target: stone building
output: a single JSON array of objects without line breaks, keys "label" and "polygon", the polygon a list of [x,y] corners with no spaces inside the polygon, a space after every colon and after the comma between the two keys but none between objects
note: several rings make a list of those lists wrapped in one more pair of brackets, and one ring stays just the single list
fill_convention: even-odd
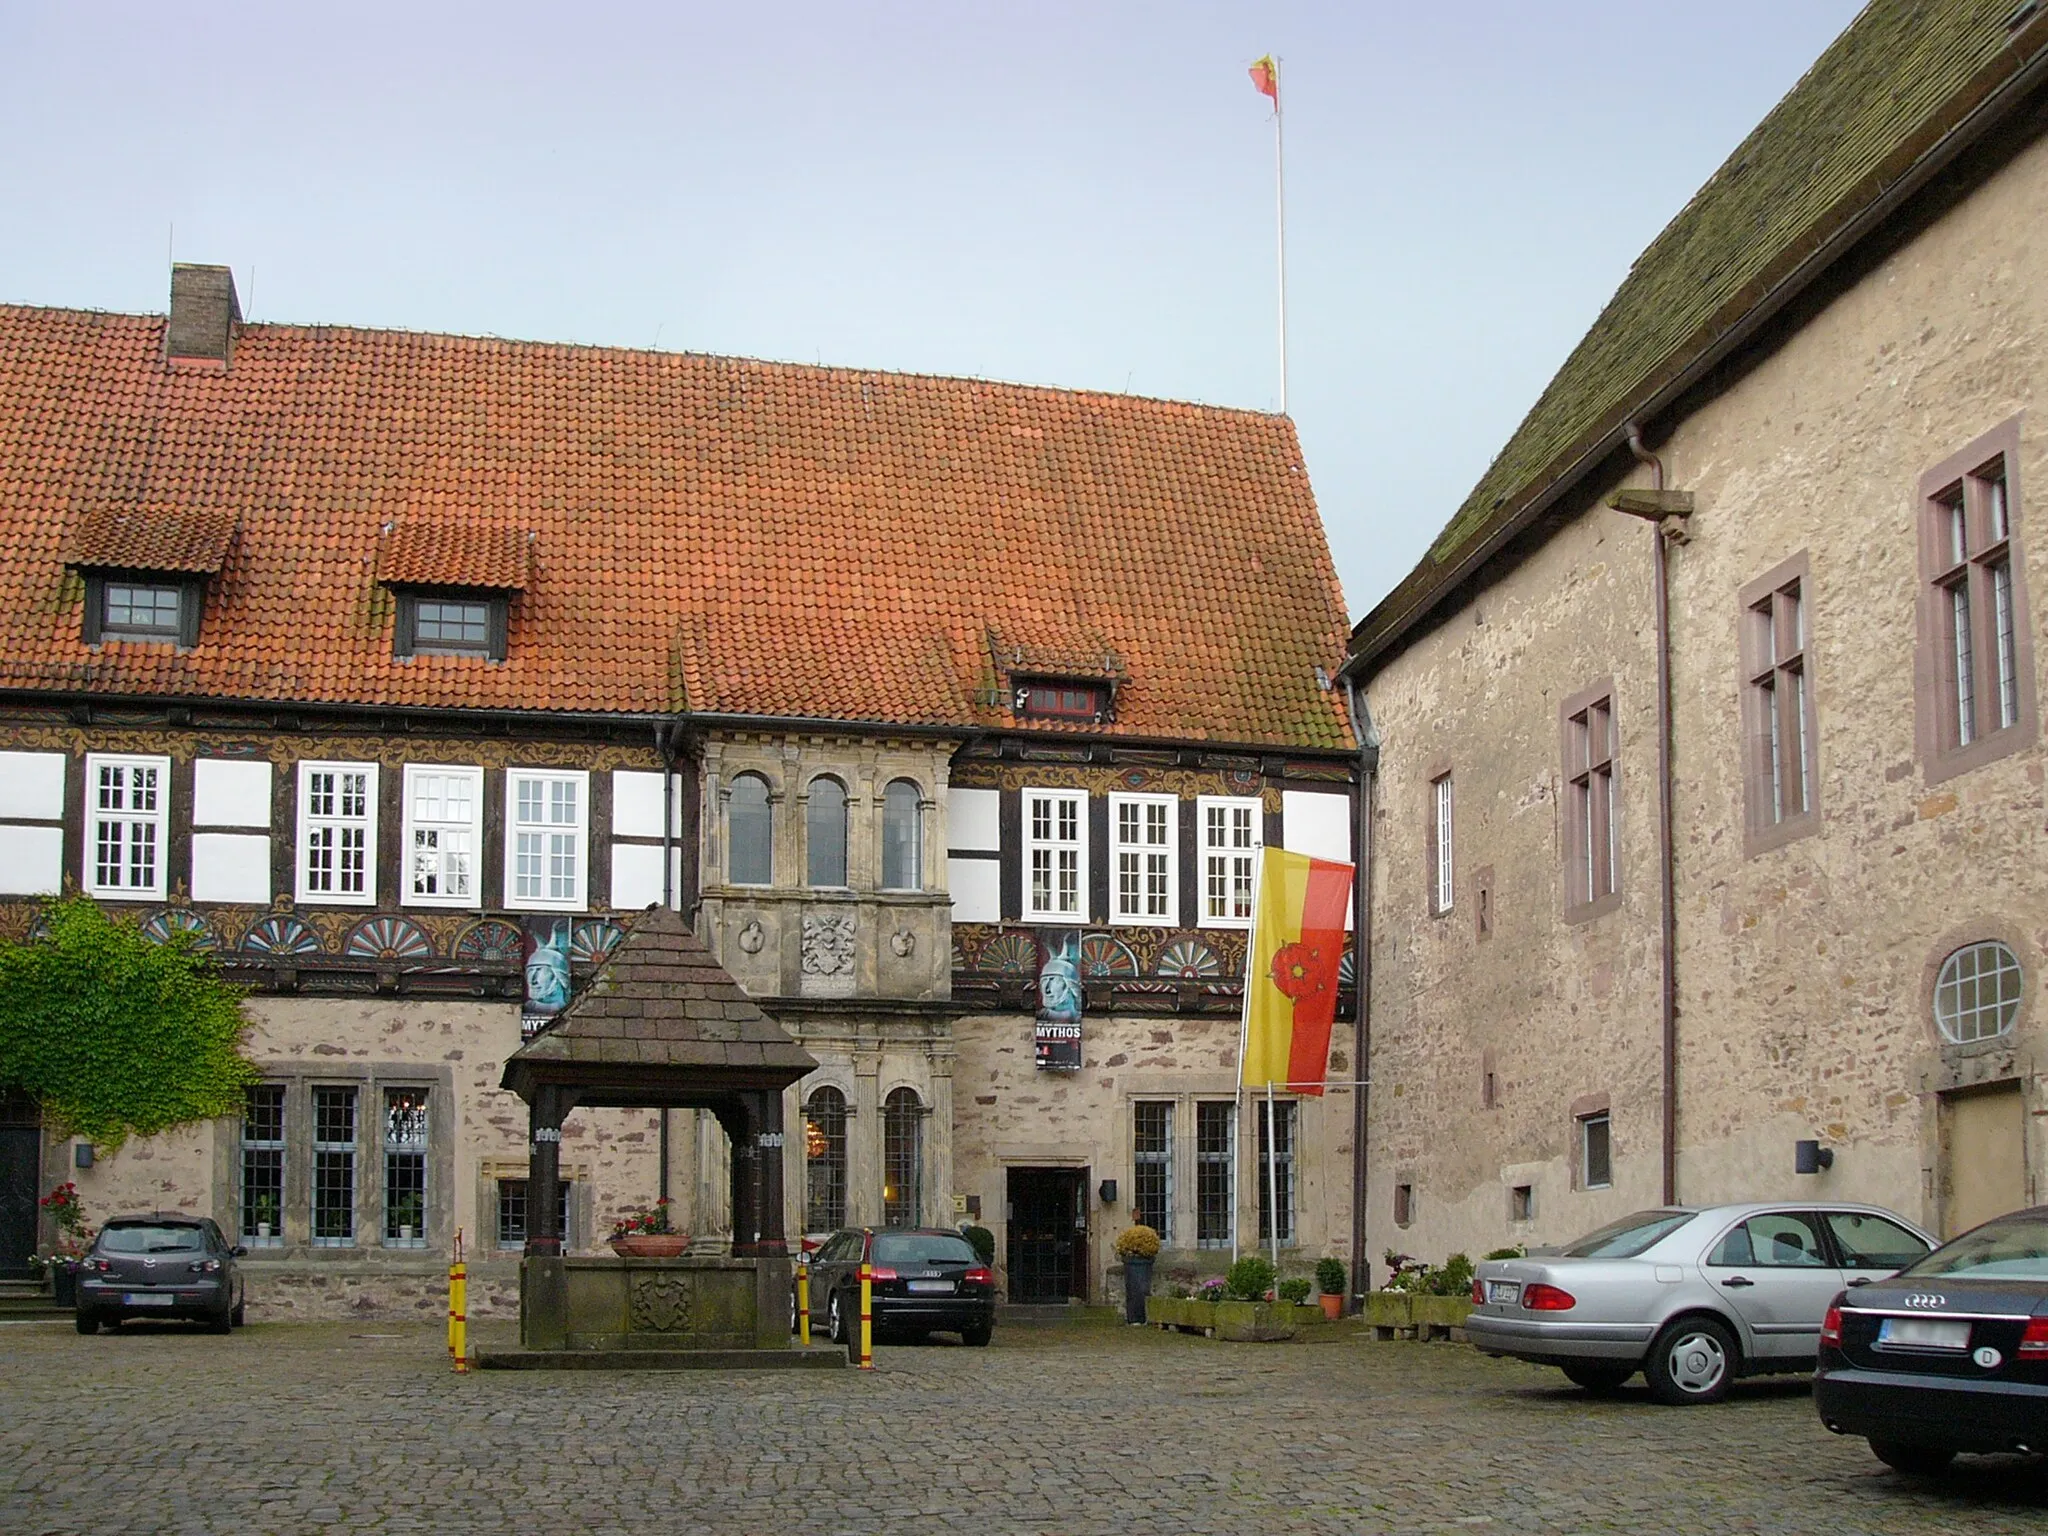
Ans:
[{"label": "stone building", "polygon": [[[1863,13],[1652,244],[1420,565],[1355,628],[1346,677],[1363,685],[1382,744],[1373,791],[1369,1242],[1435,1259],[1516,1242],[1555,1243],[1646,1205],[1796,1195],[1879,1201],[1944,1232],[2040,1197],[2048,1111],[2038,979],[2048,954],[2048,896],[2029,548],[2042,516],[2026,492],[2048,469],[2036,408],[2048,379],[2048,260],[2033,235],[2048,205],[2048,12],[1998,1],[1931,6],[1880,0]],[[1795,1173],[1795,1144],[1812,1139],[1834,1153],[1825,1172]]]},{"label": "stone building", "polygon": [[[524,1235],[525,1110],[497,1086],[505,1057],[555,1012],[649,904],[680,908],[735,978],[821,1063],[785,1103],[787,1220],[797,1231],[881,1220],[989,1224],[1013,1294],[1099,1295],[1115,1230],[1140,1209],[1163,1221],[1187,1265],[1212,1263],[1260,1219],[1249,1175],[1236,1209],[1223,1176],[1253,1143],[1230,1109],[1246,877],[1262,839],[1347,857],[1358,759],[1330,672],[1343,657],[1345,616],[1292,426],[1282,418],[1140,399],[696,356],[243,321],[225,268],[177,267],[168,318],[0,306],[0,927],[24,937],[49,893],[81,891],[160,933],[188,931],[251,989],[249,1050],[265,1076],[242,1121],[194,1127],[96,1158],[32,1124],[0,1135],[15,1188],[76,1176],[91,1217],[152,1205],[210,1212],[252,1246],[259,1306],[429,1308],[456,1231],[467,1234],[483,1309],[505,1294]],[[730,1241],[724,1134],[708,1114],[572,1113],[561,1146],[571,1247],[599,1242],[618,1213],[664,1196],[706,1244]],[[1283,1114],[1281,1232],[1305,1261],[1352,1241],[1354,1102],[1346,1091]],[[0,1247],[23,1250],[32,1211],[0,1209]]]}]

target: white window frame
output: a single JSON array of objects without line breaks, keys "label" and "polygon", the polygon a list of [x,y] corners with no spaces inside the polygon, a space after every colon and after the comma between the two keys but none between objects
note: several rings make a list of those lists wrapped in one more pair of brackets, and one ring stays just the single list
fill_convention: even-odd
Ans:
[{"label": "white window frame", "polygon": [[[1022,895],[1025,920],[1085,926],[1089,916],[1089,792],[1025,787],[1022,791],[1022,830],[1023,836]],[[1050,888],[1057,893],[1059,855],[1067,850],[1076,853],[1076,906],[1070,909],[1039,907],[1034,901],[1034,856],[1043,851],[1049,856],[1053,878]],[[1072,839],[1035,836],[1036,806],[1042,802],[1051,807],[1052,828],[1057,832],[1060,806],[1071,806],[1075,817],[1076,836]]]},{"label": "white window frame", "polygon": [[[1178,814],[1180,799],[1175,795],[1114,793],[1109,796],[1110,880],[1111,923],[1115,925],[1179,927]],[[1127,807],[1136,811],[1141,835],[1148,829],[1148,810],[1165,810],[1164,845],[1123,840],[1123,813]],[[1163,857],[1165,905],[1161,914],[1146,913],[1150,865]],[[1139,902],[1136,911],[1125,905],[1123,879],[1127,857],[1136,860],[1139,883]]]},{"label": "white window frame", "polygon": [[[482,881],[484,770],[477,766],[425,764],[406,764],[403,779],[401,904],[407,906],[476,909],[482,907]],[[423,893],[416,891],[417,860],[416,841],[419,832],[430,827],[451,831],[466,830],[470,841],[469,853],[470,891],[458,895],[442,891]],[[419,780],[430,775],[464,779],[471,785],[471,819],[466,823],[443,818],[423,823],[415,812]],[[441,873],[446,871],[444,852]]]},{"label": "white window frame", "polygon": [[[1598,1110],[1578,1117],[1580,1189],[1595,1190],[1611,1188],[1613,1184],[1613,1158],[1611,1110]],[[1606,1134],[1606,1177],[1596,1183],[1593,1178],[1590,1153],[1591,1129],[1597,1122]]]},{"label": "white window frame", "polygon": [[[85,826],[82,854],[82,883],[90,895],[103,899],[163,900],[167,889],[167,866],[170,854],[168,817],[171,789],[171,760],[168,756],[91,753],[86,757]],[[121,824],[121,867],[124,874],[131,866],[127,854],[132,847],[136,829],[146,827],[155,850],[151,884],[103,884],[99,877],[99,850],[102,826]],[[125,776],[129,770],[152,770],[156,775],[152,808],[143,811],[125,807],[106,813],[101,808],[101,772],[106,769],[124,770],[122,796],[125,801],[132,792],[132,780]]]},{"label": "white window frame", "polygon": [[1434,903],[1433,912],[1439,915],[1452,911],[1454,904],[1454,800],[1453,775],[1447,772],[1433,781],[1433,809],[1435,829]]},{"label": "white window frame", "polygon": [[[583,911],[587,908],[590,792],[588,771],[512,767],[505,773],[504,904],[508,910]],[[574,851],[573,884],[567,895],[521,893],[519,863],[523,840],[540,840],[543,867],[538,879],[544,890],[557,876],[548,866],[560,851],[546,846],[549,840],[567,839]],[[569,822],[546,821],[529,823],[520,821],[520,788],[529,784],[542,786],[545,807],[552,813],[556,803],[547,786],[566,782],[575,785],[576,818]]]},{"label": "white window frame", "polygon": [[[1248,929],[1251,925],[1251,904],[1255,903],[1256,858],[1263,842],[1264,802],[1260,797],[1199,796],[1196,803],[1200,877],[1197,895],[1199,928]],[[1241,861],[1248,899],[1247,910],[1242,916],[1212,912],[1211,891],[1212,877],[1221,869],[1227,905],[1229,897],[1229,883],[1237,878],[1236,864]],[[1211,809],[1221,810],[1224,815],[1226,836],[1230,829],[1229,818],[1237,811],[1248,811],[1250,819],[1251,844],[1247,847],[1211,842]]]},{"label": "white window frame", "polygon": [[[379,764],[337,761],[302,761],[297,768],[297,821],[295,850],[295,899],[302,904],[321,906],[373,906],[376,902],[378,848]],[[321,830],[341,831],[359,827],[364,832],[364,889],[359,892],[314,889],[310,882],[314,863],[312,837]],[[362,773],[365,777],[365,814],[360,817],[314,814],[313,776],[322,773]]]}]

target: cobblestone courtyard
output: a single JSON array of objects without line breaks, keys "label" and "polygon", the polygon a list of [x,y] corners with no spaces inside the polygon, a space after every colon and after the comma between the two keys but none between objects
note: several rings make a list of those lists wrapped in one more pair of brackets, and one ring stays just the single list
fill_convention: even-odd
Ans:
[{"label": "cobblestone courtyard", "polygon": [[[875,1374],[450,1374],[435,1331],[386,1325],[255,1326],[228,1339],[134,1327],[96,1339],[39,1323],[0,1329],[0,1529],[10,1536],[302,1531],[589,1532],[882,1532],[1211,1533],[1411,1531],[2039,1532],[2048,1507],[2042,1472],[2014,1460],[1973,1463],[1935,1485],[1913,1485],[1817,1425],[1802,1381],[1749,1385],[1720,1410],[1661,1410],[1635,1388],[1614,1402],[1593,1403],[1545,1371],[1483,1359],[1464,1346],[1342,1342],[1241,1347],[1135,1329],[1009,1330],[987,1351],[935,1345],[881,1350]],[[497,1325],[480,1331],[486,1345],[508,1342]]]}]

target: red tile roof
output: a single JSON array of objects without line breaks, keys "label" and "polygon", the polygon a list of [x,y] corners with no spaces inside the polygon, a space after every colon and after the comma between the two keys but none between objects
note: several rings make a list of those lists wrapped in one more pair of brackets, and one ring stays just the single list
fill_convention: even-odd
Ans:
[{"label": "red tile roof", "polygon": [[156,573],[218,574],[224,567],[238,519],[233,507],[159,507],[106,505],[90,506],[79,521],[66,561],[82,569],[109,569]]},{"label": "red tile roof", "polygon": [[[165,367],[162,318],[0,305],[0,687],[406,706],[657,713],[678,710],[926,725],[1009,724],[989,638],[1045,655],[1113,652],[1122,667],[1118,734],[1331,747],[1347,741],[1340,702],[1314,676],[1343,658],[1347,619],[1292,424],[1277,416],[1120,396],[710,357],[327,327],[247,325],[226,374]],[[111,510],[236,517],[240,532],[209,592],[198,646],[81,641],[80,591],[64,566],[85,521]],[[424,571],[437,559],[492,573],[520,545],[525,589],[512,599],[508,659],[392,655],[392,570]],[[411,529],[465,529],[463,545],[423,535],[415,561]]]},{"label": "red tile roof", "polygon": [[379,579],[388,585],[416,587],[440,586],[510,592],[523,590],[528,583],[528,552],[531,540],[516,529],[491,528],[450,521],[428,522],[409,518],[389,526],[378,565]]}]

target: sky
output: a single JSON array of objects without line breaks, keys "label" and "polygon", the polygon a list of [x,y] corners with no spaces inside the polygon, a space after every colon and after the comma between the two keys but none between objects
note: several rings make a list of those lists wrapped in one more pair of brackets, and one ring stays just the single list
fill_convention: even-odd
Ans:
[{"label": "sky", "polygon": [[1273,128],[1246,66],[1268,51],[1280,57],[1285,102],[1290,413],[1296,421],[1351,615],[1361,617],[1419,560],[1643,248],[1856,13],[1853,0],[1719,0],[1714,4],[1156,0],[847,0],[752,4],[182,5],[0,2],[0,301],[160,313],[171,259],[231,264],[248,317],[707,352],[1163,396],[1265,411],[1278,409]]}]

